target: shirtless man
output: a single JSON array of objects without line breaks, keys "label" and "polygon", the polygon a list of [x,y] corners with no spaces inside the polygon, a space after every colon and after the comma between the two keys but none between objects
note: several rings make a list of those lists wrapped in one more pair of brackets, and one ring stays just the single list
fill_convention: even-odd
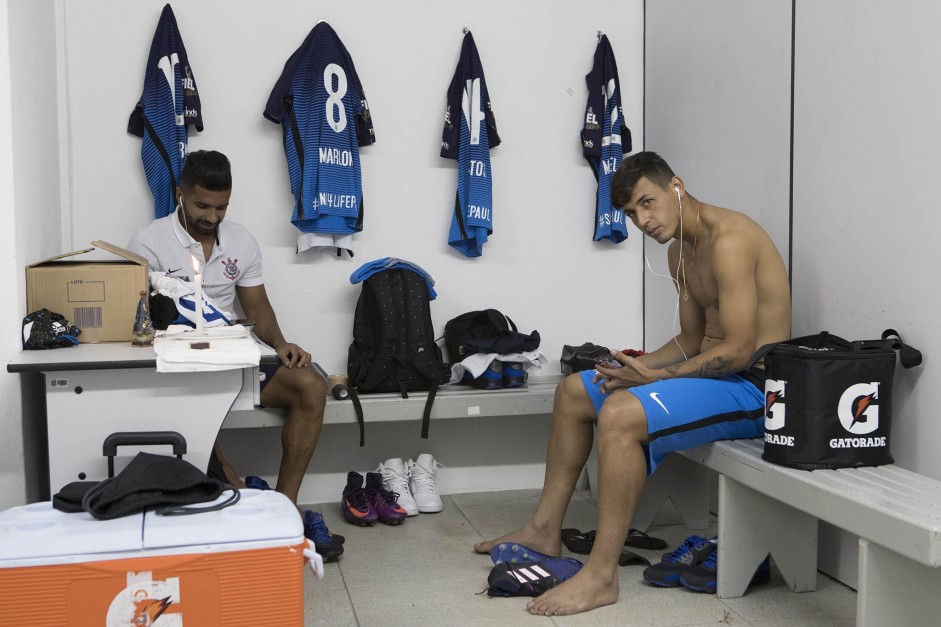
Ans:
[{"label": "shirtless man", "polygon": [[570,615],[618,601],[618,559],[645,479],[671,450],[686,449],[719,439],[760,437],[763,433],[764,397],[761,382],[742,372],[754,351],[764,344],[786,340],[790,333],[790,304],[789,281],[784,262],[768,235],[752,219],[738,212],[703,203],[688,193],[684,183],[656,153],[644,152],[626,158],[612,180],[612,205],[622,208],[637,227],[661,244],[672,241],[668,249],[669,268],[678,288],[680,333],[657,350],[637,358],[611,351],[622,367],[583,371],[565,378],[556,389],[543,492],[534,514],[523,527],[497,539],[475,545],[476,552],[487,553],[499,542],[516,542],[549,555],[561,554],[561,526],[578,478],[591,450],[595,427],[598,432],[598,521],[595,542],[585,565],[576,575],[528,603],[531,615]]}]

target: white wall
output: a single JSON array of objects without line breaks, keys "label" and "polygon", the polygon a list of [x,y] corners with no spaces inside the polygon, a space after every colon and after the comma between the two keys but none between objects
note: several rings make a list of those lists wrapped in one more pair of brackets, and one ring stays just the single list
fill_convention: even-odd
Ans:
[{"label": "white wall", "polygon": [[[25,475],[23,471],[23,449],[21,431],[21,403],[19,395],[19,383],[13,376],[0,377],[0,393],[5,401],[0,409],[0,509],[22,503],[25,497]],[[0,22],[0,139],[0,215],[5,223],[9,224],[13,220],[14,193],[15,189],[13,172],[14,156],[12,141],[12,91],[9,23],[3,18]],[[0,349],[4,355],[12,355],[17,349],[16,337],[17,319],[20,314],[17,299],[4,299],[0,304],[0,324],[10,332],[3,334]],[[15,232],[10,229],[2,229],[0,233],[0,250],[9,251],[0,258],[0,271],[4,276],[13,277],[12,285],[19,286],[17,261],[15,254]],[[7,0],[0,0],[0,14],[7,15],[8,5]]]},{"label": "white wall", "polygon": [[[387,255],[403,257],[426,267],[438,282],[432,317],[440,335],[447,320],[472,308],[495,307],[512,316],[524,331],[540,330],[551,373],[557,372],[561,344],[588,341],[633,347],[642,343],[641,239],[636,232],[620,246],[591,242],[595,180],[580,152],[579,135],[587,95],[584,77],[589,72],[599,27],[605,29],[618,57],[624,112],[638,148],[643,145],[643,6],[641,0],[618,4],[618,19],[605,19],[565,1],[511,3],[483,0],[472,5],[418,1],[397,5],[372,1],[328,7],[298,0],[264,4],[245,0],[180,0],[172,4],[200,91],[206,131],[190,135],[190,149],[211,148],[226,152],[233,161],[235,184],[229,218],[249,226],[263,246],[266,285],[287,337],[307,347],[329,371],[344,371],[358,289],[347,277],[364,262]],[[135,229],[152,219],[152,201],[139,158],[140,140],[126,133],[127,118],[140,96],[149,47],[164,0],[70,2],[10,2],[10,22],[34,50],[9,63],[24,76],[16,91],[26,96],[33,88],[45,95],[42,105],[17,132],[43,142],[37,153],[51,168],[46,179],[31,165],[22,184],[31,201],[17,202],[17,259],[10,263],[18,278],[24,265],[53,254],[85,247],[94,238],[124,245]],[[279,127],[262,118],[265,102],[285,62],[319,19],[328,19],[352,54],[368,97],[379,141],[362,152],[367,229],[357,239],[355,260],[293,254],[297,231],[289,224],[292,202]],[[517,481],[540,486],[548,420],[513,421],[457,421],[433,429],[431,441],[417,439],[418,423],[377,426],[367,434],[368,448],[356,450],[355,437],[340,427],[327,427],[311,471],[330,474],[330,501],[335,497],[335,476],[350,468],[369,469],[387,457],[432,452],[447,464],[452,483],[484,489],[479,477],[500,478],[499,464],[516,455]],[[483,63],[503,144],[493,151],[495,231],[479,260],[466,259],[445,245],[456,184],[456,164],[438,157],[446,90],[456,65],[465,26],[473,31]],[[225,434],[227,449],[243,471],[269,476],[277,471],[278,433],[274,429]],[[486,443],[498,436],[530,442],[527,451],[488,450]],[[19,411],[0,417],[0,429],[13,429],[13,444],[19,436]],[[19,460],[12,458],[12,481],[23,483]],[[20,285],[14,327],[24,313]],[[480,440],[479,455],[461,444]],[[300,497],[318,498],[315,485]],[[18,343],[4,353],[8,361],[18,349]],[[604,290],[604,307],[593,305]]]},{"label": "white wall", "polygon": [[[789,251],[789,209],[791,0],[752,2],[744,0],[661,0],[646,3],[645,147],[662,155],[685,182],[690,193],[702,201],[744,212],[766,229],[787,263]],[[647,350],[656,349],[680,330],[674,321],[677,293],[670,279],[646,273],[645,318]],[[655,272],[667,275],[666,249],[647,239],[646,253]]]},{"label": "white wall", "polygon": [[794,327],[796,334],[827,330],[852,339],[876,337],[888,326],[897,329],[905,340],[921,350],[926,358],[921,368],[897,372],[893,401],[892,452],[898,465],[941,480],[941,458],[936,451],[941,438],[941,423],[935,415],[935,393],[941,384],[941,372],[933,364],[933,358],[941,349],[941,329],[937,321],[941,299],[931,286],[933,253],[941,220],[937,205],[936,183],[941,166],[938,144],[941,137],[941,79],[932,68],[941,51],[936,28],[941,21],[941,7],[936,3],[911,0],[889,4],[842,1],[823,3],[803,2],[797,6],[794,165]]},{"label": "white wall", "polygon": [[[0,342],[0,355],[7,361],[20,350],[19,329],[25,310],[24,265],[60,250],[60,215],[56,59],[56,8],[53,0],[21,1],[0,4],[0,15],[4,15],[0,46],[0,134],[4,139],[0,143],[0,210],[5,228],[0,231],[0,249],[7,251],[0,262],[0,269],[8,279],[9,297],[0,301],[0,327],[6,330]],[[0,377],[0,392],[4,401],[0,416],[0,509],[39,497],[46,462],[42,414],[41,395],[36,388],[37,378],[6,374]]]},{"label": "white wall", "polygon": [[[605,24],[619,60],[626,120],[642,143],[642,20],[639,0],[619,9],[626,19],[598,21],[591,13],[563,1],[512,3],[487,0],[463,7],[424,0],[407,3],[364,2],[329,6],[296,0],[267,4],[246,0],[179,1],[172,4],[200,92],[206,131],[190,134],[190,149],[215,148],[227,153],[234,164],[234,192],[228,218],[247,225],[263,245],[266,285],[287,337],[306,347],[329,372],[344,371],[358,289],[349,284],[349,275],[363,263],[387,255],[409,259],[429,270],[440,296],[431,309],[438,333],[454,315],[486,306],[500,308],[526,330],[539,329],[545,354],[557,362],[563,342],[640,343],[640,237],[616,247],[591,242],[595,180],[580,153],[579,132],[587,95],[584,77],[590,69],[598,28]],[[74,248],[98,238],[124,244],[134,230],[152,218],[152,200],[142,172],[138,140],[125,132],[127,117],[140,96],[147,54],[164,0],[127,3],[121,0],[66,4],[73,233]],[[296,229],[289,222],[293,205],[279,127],[262,118],[263,108],[285,62],[320,18],[328,20],[349,49],[363,83],[375,125],[377,144],[361,149],[366,230],[356,239],[355,260],[295,254]],[[464,25],[472,29],[481,56],[503,144],[492,152],[495,231],[480,258],[471,261],[446,245],[456,184],[456,163],[438,157],[446,91],[459,57]],[[590,304],[597,289],[614,286],[607,299],[620,318],[594,314]]]}]

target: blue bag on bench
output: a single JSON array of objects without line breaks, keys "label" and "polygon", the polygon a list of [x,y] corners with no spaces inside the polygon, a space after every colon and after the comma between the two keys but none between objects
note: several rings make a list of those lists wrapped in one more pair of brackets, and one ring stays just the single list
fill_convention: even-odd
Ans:
[{"label": "blue bag on bench", "polygon": [[921,353],[902,342],[896,331],[888,328],[879,340],[849,341],[826,332],[761,347],[750,360],[749,370],[759,361],[764,360],[765,430],[764,460],[782,465],[806,470],[874,466],[894,463],[889,448],[891,424],[892,388],[897,352],[903,367],[908,368],[921,364]]}]

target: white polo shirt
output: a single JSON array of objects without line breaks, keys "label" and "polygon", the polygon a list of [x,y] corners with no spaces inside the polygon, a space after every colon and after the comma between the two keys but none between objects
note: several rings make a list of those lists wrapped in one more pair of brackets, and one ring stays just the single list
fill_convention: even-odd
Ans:
[{"label": "white polo shirt", "polygon": [[246,228],[239,224],[225,219],[219,224],[216,241],[209,260],[204,262],[201,244],[192,238],[181,225],[177,211],[168,216],[155,220],[135,233],[126,248],[131,251],[145,257],[150,265],[150,271],[161,271],[173,277],[191,281],[194,274],[194,258],[198,264],[198,273],[202,275],[202,286],[205,293],[224,311],[235,312],[236,286],[249,287],[263,284],[262,271],[262,259],[259,246],[256,240]]}]

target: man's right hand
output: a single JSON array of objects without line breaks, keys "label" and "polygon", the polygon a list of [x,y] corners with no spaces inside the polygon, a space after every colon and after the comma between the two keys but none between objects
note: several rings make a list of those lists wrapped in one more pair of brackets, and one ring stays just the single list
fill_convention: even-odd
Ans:
[{"label": "man's right hand", "polygon": [[311,362],[311,355],[296,344],[285,342],[276,347],[276,351],[283,365],[289,368],[310,366]]},{"label": "man's right hand", "polygon": [[620,368],[607,368],[600,365],[595,366],[598,373],[592,381],[596,383],[603,379],[602,390],[607,393],[656,381],[659,377],[655,376],[655,371],[650,369],[638,359],[630,357],[619,351],[614,351],[612,354],[617,361],[622,364]]}]

